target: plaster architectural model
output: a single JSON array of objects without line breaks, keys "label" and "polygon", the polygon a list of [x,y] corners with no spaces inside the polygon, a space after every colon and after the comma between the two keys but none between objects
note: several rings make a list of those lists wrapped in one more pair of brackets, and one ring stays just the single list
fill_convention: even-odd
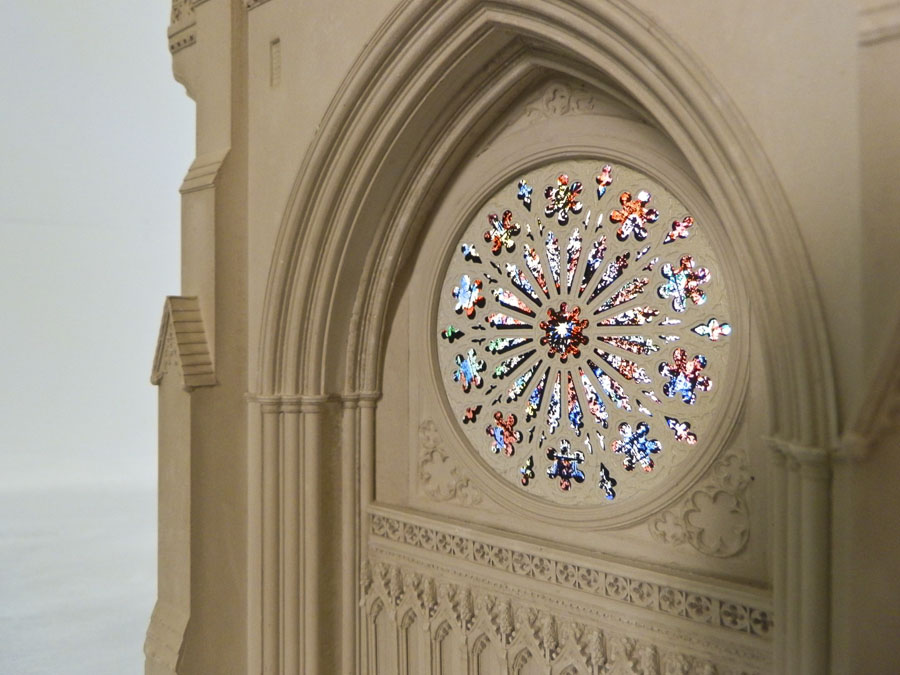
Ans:
[{"label": "plaster architectural model", "polygon": [[197,156],[182,185],[182,297],[166,299],[152,379],[159,387],[159,593],[146,639],[146,675],[348,673],[757,674],[883,673],[900,669],[894,637],[900,628],[898,457],[900,384],[900,292],[891,263],[900,255],[900,193],[893,185],[900,145],[894,102],[900,97],[900,3],[656,3],[645,0],[402,0],[303,2],[296,0],[174,0],[169,38],[174,74],[197,105]]}]

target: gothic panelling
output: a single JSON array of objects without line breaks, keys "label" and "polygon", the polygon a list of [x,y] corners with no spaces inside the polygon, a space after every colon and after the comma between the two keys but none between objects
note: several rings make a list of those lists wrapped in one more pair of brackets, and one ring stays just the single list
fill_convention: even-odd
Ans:
[{"label": "gothic panelling", "polygon": [[[672,621],[649,619],[639,611],[631,614],[610,611],[592,603],[589,596],[573,601],[550,592],[537,583],[510,585],[493,583],[481,574],[459,567],[436,564],[374,544],[364,565],[362,579],[365,606],[366,660],[368,673],[541,673],[716,674],[761,673],[770,671],[765,643],[754,646],[751,635],[716,635],[716,629],[701,628],[694,632]],[[416,627],[415,647],[410,647],[409,630]],[[439,669],[452,662],[456,670]]]},{"label": "gothic panelling", "polygon": [[524,542],[472,532],[465,533],[436,521],[426,521],[394,511],[385,511],[371,515],[370,532],[374,542],[391,542],[422,551],[428,551],[453,560],[507,573],[506,582],[516,586],[536,582],[584,593],[589,597],[622,603],[666,617],[679,617],[698,624],[716,626],[766,640],[772,638],[774,621],[772,609],[766,596],[748,589],[730,594],[709,584],[691,584],[682,579],[643,572],[635,566],[624,568],[587,557],[575,563],[572,556],[543,549],[536,553]]}]

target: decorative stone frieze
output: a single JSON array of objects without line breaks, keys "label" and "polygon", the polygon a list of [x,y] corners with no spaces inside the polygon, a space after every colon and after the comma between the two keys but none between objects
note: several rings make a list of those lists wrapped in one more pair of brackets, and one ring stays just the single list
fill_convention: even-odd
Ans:
[{"label": "decorative stone frieze", "polygon": [[[618,625],[578,604],[547,602],[547,598],[531,589],[522,593],[513,588],[492,587],[475,577],[424,567],[406,558],[375,550],[364,563],[361,583],[366,619],[368,673],[393,668],[402,673],[427,672],[430,663],[434,672],[456,672],[447,668],[462,668],[464,662],[483,667],[485,657],[507,673],[531,672],[536,668],[552,673],[697,674],[748,674],[766,670],[765,652],[661,629],[653,636],[641,626]],[[738,609],[737,623],[748,623]],[[726,606],[730,622],[735,608]],[[393,662],[394,654],[399,655],[399,663]]]},{"label": "decorative stone frieze", "polygon": [[373,537],[437,553],[454,560],[468,561],[482,566],[505,571],[517,576],[585,592],[591,595],[606,598],[668,616],[678,616],[694,622],[716,626],[766,639],[771,637],[774,619],[771,609],[762,605],[755,607],[723,595],[717,596],[700,594],[689,589],[663,585],[631,575],[618,574],[597,564],[574,563],[558,555],[530,553],[499,544],[490,538],[465,535],[440,527],[435,523],[425,526],[387,515],[373,514],[370,521],[370,533]]}]

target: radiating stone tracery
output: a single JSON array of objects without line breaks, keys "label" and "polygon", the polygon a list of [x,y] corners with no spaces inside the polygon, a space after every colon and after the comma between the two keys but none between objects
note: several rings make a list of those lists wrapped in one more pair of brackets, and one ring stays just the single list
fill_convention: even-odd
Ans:
[{"label": "radiating stone tracery", "polygon": [[[476,452],[517,488],[560,503],[607,503],[622,499],[639,487],[640,476],[675,461],[673,445],[682,458],[703,442],[705,427],[697,422],[715,396],[716,360],[727,357],[733,327],[725,320],[709,247],[695,244],[704,224],[670,195],[637,172],[605,161],[558,164],[512,181],[491,198],[457,244],[442,286],[435,334],[443,383],[456,420],[466,420],[477,404],[494,421],[478,437],[476,425],[461,426]],[[532,199],[535,189],[547,199],[533,214]],[[481,237],[489,246],[483,258],[471,242]],[[551,460],[544,473],[535,463],[537,456]],[[548,478],[557,484],[552,495],[542,482]],[[491,373],[491,387],[485,387],[482,372]],[[595,182],[597,191],[584,191],[584,184]]]}]

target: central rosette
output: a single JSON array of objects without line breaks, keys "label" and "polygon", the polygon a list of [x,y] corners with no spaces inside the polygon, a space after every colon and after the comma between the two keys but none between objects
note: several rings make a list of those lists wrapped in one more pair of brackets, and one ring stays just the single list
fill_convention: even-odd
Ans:
[{"label": "central rosette", "polygon": [[580,346],[588,343],[588,338],[583,332],[588,326],[590,322],[586,319],[580,319],[580,308],[576,306],[570,309],[566,302],[561,302],[559,310],[547,309],[548,320],[539,322],[539,326],[545,333],[540,339],[540,344],[548,347],[548,356],[552,357],[558,353],[561,362],[565,363],[569,355],[580,357]]}]

